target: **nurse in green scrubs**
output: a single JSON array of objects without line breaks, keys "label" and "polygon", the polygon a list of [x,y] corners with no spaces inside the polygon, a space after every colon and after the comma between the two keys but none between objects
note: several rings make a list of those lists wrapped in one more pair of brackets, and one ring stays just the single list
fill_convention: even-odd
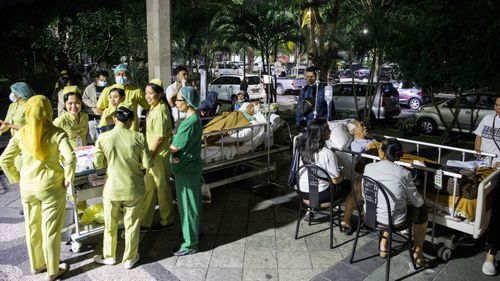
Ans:
[{"label": "nurse in green scrubs", "polygon": [[107,166],[107,176],[103,192],[103,206],[105,229],[104,228],[103,255],[94,256],[94,262],[107,265],[112,265],[116,263],[116,251],[118,224],[122,211],[125,231],[125,247],[122,260],[125,268],[130,269],[136,264],[139,259],[138,247],[140,235],[140,220],[144,193],[145,189],[143,169],[151,169],[151,158],[143,135],[130,129],[134,120],[132,111],[124,107],[118,107],[114,117],[115,127],[111,130],[101,134],[96,143],[94,164],[97,170]]},{"label": "nurse in green scrubs", "polygon": [[184,241],[179,250],[174,253],[175,256],[182,256],[192,254],[198,252],[199,237],[201,226],[202,207],[201,204],[201,182],[202,170],[201,147],[202,127],[200,118],[197,111],[200,103],[200,97],[196,90],[192,87],[182,87],[176,97],[176,106],[179,111],[186,113],[186,118],[181,122],[173,139],[172,145],[170,146],[171,156],[171,166],[175,179],[176,191],[182,231]]},{"label": "nurse in green scrubs", "polygon": [[[149,112],[146,119],[146,139],[153,161],[153,167],[147,171],[145,177],[145,190],[143,210],[141,221],[141,231],[146,231],[150,229],[153,231],[160,231],[170,226],[174,223],[172,196],[171,188],[169,184],[170,174],[170,152],[169,148],[172,140],[172,120],[168,105],[164,99],[164,91],[162,87],[162,82],[158,79],[153,79],[145,88],[145,96],[150,108]],[[157,203],[159,207],[160,222],[152,225],[155,207]]]}]

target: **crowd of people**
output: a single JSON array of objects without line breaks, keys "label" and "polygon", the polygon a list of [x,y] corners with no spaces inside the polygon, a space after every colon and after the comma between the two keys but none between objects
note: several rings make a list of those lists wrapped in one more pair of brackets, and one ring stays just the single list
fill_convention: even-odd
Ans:
[{"label": "crowd of people", "polygon": [[[153,79],[142,89],[133,85],[126,64],[120,64],[114,70],[114,84],[108,85],[108,71],[98,71],[94,82],[87,86],[83,94],[71,80],[67,72],[62,72],[56,85],[52,101],[44,95],[37,95],[26,82],[18,82],[11,85],[10,104],[5,120],[1,120],[0,135],[10,130],[12,136],[0,159],[0,166],[11,183],[19,182],[26,227],[26,238],[32,274],[47,272],[47,280],[54,280],[70,268],[66,263],[60,263],[61,232],[63,227],[66,202],[66,190],[75,178],[76,157],[74,151],[81,147],[95,142],[94,165],[96,169],[106,168],[106,178],[102,197],[104,221],[103,252],[93,258],[96,263],[110,265],[117,263],[117,241],[118,223],[122,216],[125,232],[125,251],[121,260],[125,268],[131,269],[140,258],[138,251],[140,232],[164,230],[175,223],[170,175],[174,177],[181,227],[184,241],[172,255],[180,256],[195,253],[198,249],[201,221],[201,142],[202,128],[199,113],[200,97],[196,89],[186,84],[187,68],[180,66],[174,70],[176,81],[164,91],[162,80]],[[139,134],[139,109],[148,110],[145,129]],[[153,222],[155,205],[159,206],[160,222]],[[53,105],[57,106],[57,117],[53,118]],[[85,202],[80,202],[79,207],[85,208]],[[99,124],[95,127],[95,119],[100,119]]]},{"label": "crowd of people", "polygon": [[[162,80],[153,79],[142,89],[132,84],[130,74],[125,64],[120,64],[113,70],[115,84],[108,85],[109,74],[105,71],[98,71],[94,82],[87,86],[82,94],[66,73],[61,73],[52,101],[43,95],[37,95],[24,81],[11,85],[10,104],[5,120],[0,120],[0,135],[10,130],[11,139],[0,159],[0,166],[11,183],[19,182],[26,227],[26,240],[31,268],[34,274],[47,271],[47,280],[54,280],[68,269],[68,265],[60,262],[61,230],[63,226],[67,189],[75,178],[75,149],[95,142],[94,168],[107,168],[107,174],[103,193],[104,221],[105,226],[102,254],[94,256],[94,262],[109,265],[117,264],[117,241],[118,223],[122,216],[125,230],[125,251],[121,260],[125,268],[131,269],[140,258],[138,251],[140,232],[165,230],[174,224],[173,198],[169,178],[173,175],[183,242],[173,254],[177,256],[189,255],[198,252],[202,213],[200,188],[202,173],[201,145],[202,127],[200,114],[213,115],[210,108],[217,104],[217,93],[210,93],[202,104],[196,89],[187,85],[188,69],[181,65],[173,70],[175,81],[165,89]],[[327,118],[334,119],[334,107],[324,102],[324,87],[317,82],[315,70],[310,68],[305,71],[308,85],[302,89],[296,114],[296,125],[304,134],[304,140],[299,144],[300,164],[314,164],[328,171],[332,181],[319,180],[319,202],[328,202],[332,191],[336,196],[346,196],[344,217],[340,226],[352,233],[351,216],[357,204],[356,199],[362,196],[361,183],[354,184],[354,191],[340,183],[345,180],[356,180],[342,175],[335,153],[325,145],[331,134]],[[423,198],[416,189],[409,171],[395,164],[403,154],[402,145],[396,139],[385,139],[376,148],[381,161],[366,165],[361,173],[382,183],[391,195],[391,215],[394,225],[413,224],[414,242],[413,254],[417,265],[424,267],[429,265],[422,252],[427,226],[427,211]],[[484,117],[476,130],[475,150],[480,154],[486,152],[500,155],[500,97],[496,97],[495,113]],[[496,253],[499,246],[499,231],[497,221],[500,214],[497,203],[493,208],[488,239],[488,249],[482,271],[488,275],[496,275]],[[364,152],[374,140],[368,138],[363,122],[356,120],[346,126],[353,139],[350,148],[356,152]],[[255,105],[242,93],[233,107],[251,123],[254,119]],[[379,199],[377,221],[388,224],[387,205]],[[302,198],[308,199],[308,175],[299,175]],[[387,257],[387,234],[383,233],[379,244],[380,256]],[[139,109],[147,110],[145,130],[139,133]],[[153,222],[155,206],[158,205],[160,221]],[[58,117],[53,118],[52,104],[57,106]],[[500,161],[498,156],[492,161],[493,166],[500,167]],[[94,130],[91,120],[101,120]]]}]

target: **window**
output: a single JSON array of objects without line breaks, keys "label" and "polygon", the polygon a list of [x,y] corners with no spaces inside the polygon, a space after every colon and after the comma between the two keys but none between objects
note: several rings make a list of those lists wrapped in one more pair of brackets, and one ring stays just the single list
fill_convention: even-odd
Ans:
[{"label": "window", "polygon": [[226,77],[227,81],[225,84],[236,85],[240,85],[241,81],[240,78],[236,77]]},{"label": "window", "polygon": [[210,84],[215,85],[219,85],[223,84],[223,83],[225,79],[225,77],[221,77],[216,79]]},{"label": "window", "polygon": [[256,76],[252,76],[248,77],[248,76],[246,77],[249,85],[256,85],[260,84],[260,78]]}]

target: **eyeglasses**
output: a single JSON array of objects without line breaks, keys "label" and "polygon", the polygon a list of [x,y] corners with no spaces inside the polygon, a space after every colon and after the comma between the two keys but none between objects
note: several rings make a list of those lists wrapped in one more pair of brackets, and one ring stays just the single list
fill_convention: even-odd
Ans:
[{"label": "eyeglasses", "polygon": [[176,102],[183,102],[186,100],[182,99],[176,99]]}]

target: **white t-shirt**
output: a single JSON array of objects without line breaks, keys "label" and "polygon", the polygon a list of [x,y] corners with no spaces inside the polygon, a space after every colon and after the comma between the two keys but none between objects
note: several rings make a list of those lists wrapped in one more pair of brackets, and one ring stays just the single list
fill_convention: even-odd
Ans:
[{"label": "white t-shirt", "polygon": [[[175,107],[171,108],[171,112],[174,119],[175,124],[176,128],[180,122],[181,121],[186,118],[186,114],[185,112],[181,112],[174,106]],[[172,83],[174,84],[169,85],[165,91],[167,100],[170,101],[171,97],[174,95],[176,87],[176,82]]]},{"label": "white t-shirt", "polygon": [[[493,140],[493,136],[500,147],[500,118],[495,113],[489,114],[483,117],[478,126],[473,133],[481,137],[481,151],[498,155],[493,160],[492,162],[493,166],[496,162],[500,162],[500,151]],[[493,118],[495,121],[495,129],[493,133]]]},{"label": "white t-shirt", "polygon": [[[424,203],[424,199],[418,192],[412,179],[410,171],[388,160],[382,160],[375,163],[371,163],[365,166],[364,175],[369,177],[383,184],[388,190],[389,203],[391,208],[394,226],[405,221],[407,209],[407,201],[410,201],[411,204],[416,207],[421,207]],[[384,224],[388,224],[388,217],[387,206],[382,193],[380,191],[378,195],[377,214],[377,221]]]},{"label": "white t-shirt", "polygon": [[[323,147],[320,151],[314,154],[314,164],[326,170],[332,179],[339,177],[340,175],[339,169],[337,163],[337,159],[335,153],[331,150],[325,147]],[[309,188],[308,173],[306,169],[302,169],[299,174],[299,184],[301,192],[309,192]],[[325,190],[329,187],[329,183],[323,180],[319,180],[318,191],[320,192]],[[303,165],[302,159],[300,158],[299,167]]]}]

